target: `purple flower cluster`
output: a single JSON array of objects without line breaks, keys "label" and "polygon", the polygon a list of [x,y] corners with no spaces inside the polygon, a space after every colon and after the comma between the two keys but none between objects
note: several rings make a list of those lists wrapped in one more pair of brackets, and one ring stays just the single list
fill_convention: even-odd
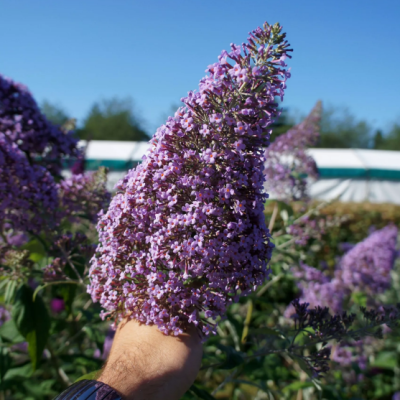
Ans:
[{"label": "purple flower cluster", "polygon": [[185,106],[181,108],[160,127],[151,141],[151,147],[138,167],[130,171],[117,187],[118,191],[105,215],[101,217],[98,226],[100,243],[91,264],[89,292],[107,311],[103,315],[115,320],[130,317],[147,324],[156,324],[163,333],[179,335],[190,324],[194,324],[206,335],[215,331],[218,319],[224,315],[227,305],[255,289],[269,274],[268,264],[273,249],[263,213],[263,204],[267,196],[263,191],[263,167],[265,159],[262,148],[268,146],[270,131],[268,127],[278,114],[275,96],[283,97],[286,79],[290,76],[285,63],[289,46],[278,24],[271,26],[265,23],[263,29],[259,28],[251,33],[247,43],[240,46],[231,44],[231,52],[223,51],[218,62],[207,67],[208,76],[201,79],[198,92],[191,92],[182,100]]},{"label": "purple flower cluster", "polygon": [[302,218],[298,223],[290,225],[287,229],[288,233],[295,238],[295,244],[301,246],[305,246],[310,238],[320,239],[325,232],[326,219],[310,218],[310,215]]},{"label": "purple flower cluster", "polygon": [[29,231],[38,232],[45,227],[50,227],[57,221],[56,212],[58,204],[57,186],[52,175],[60,175],[62,157],[79,155],[76,147],[77,141],[70,133],[65,133],[48,121],[40,111],[36,103],[26,87],[0,75],[0,219],[16,232],[24,232]]},{"label": "purple flower cluster", "polygon": [[61,181],[58,185],[58,189],[63,215],[72,220],[78,216],[88,218],[93,224],[97,222],[99,212],[108,206],[111,196],[106,187],[106,174],[104,169],[100,169],[95,172],[89,172],[73,175]]},{"label": "purple flower cluster", "polygon": [[299,200],[307,197],[307,179],[315,179],[319,176],[316,164],[313,158],[307,154],[307,148],[316,144],[319,137],[319,123],[321,116],[322,108],[322,104],[319,100],[307,118],[299,124],[295,126],[286,133],[276,138],[274,142],[267,148],[266,153],[265,174],[267,178],[265,184],[266,189],[274,198],[284,200]]},{"label": "purple flower cluster", "polygon": [[0,327],[11,318],[9,311],[4,307],[5,306],[0,305]]},{"label": "purple flower cluster", "polygon": [[352,343],[339,343],[334,349],[332,353],[332,360],[334,361],[343,367],[351,366],[353,363],[357,363],[361,370],[365,370],[367,366],[367,358],[366,354],[365,347],[366,342],[370,342],[372,338],[364,338],[363,340],[359,340]]},{"label": "purple flower cluster", "polygon": [[309,213],[298,219],[292,224],[287,227],[286,229],[289,234],[293,236],[295,244],[301,246],[305,246],[310,239],[314,239],[321,240],[323,235],[331,228],[340,226],[341,223],[346,220],[346,217],[340,216],[327,216],[318,212],[318,210],[314,210],[313,212]]},{"label": "purple flower cluster", "polygon": [[[301,291],[301,301],[307,302],[314,307],[318,305],[329,308],[335,313],[341,313],[343,300],[353,292],[362,291],[372,300],[378,294],[389,288],[391,280],[390,274],[397,254],[396,249],[398,230],[395,226],[390,225],[380,230],[374,231],[364,240],[356,245],[344,255],[335,270],[333,279],[321,271],[304,264],[300,264],[300,269],[294,272],[294,276],[298,279],[297,285]],[[284,314],[289,317],[293,309],[290,305]]]},{"label": "purple flower cluster", "polygon": [[[341,281],[337,278],[330,279],[326,274],[319,270],[302,263],[301,262],[300,268],[293,273],[294,277],[297,278],[297,285],[301,292],[301,302],[308,303],[310,307],[328,307],[334,313],[340,313],[342,310],[342,305],[345,294]],[[293,313],[293,306],[290,304],[285,313],[285,317],[290,317]]]},{"label": "purple flower cluster", "polygon": [[363,291],[372,296],[376,294],[381,293],[390,287],[391,278],[390,274],[397,254],[396,249],[398,230],[394,225],[389,225],[383,229],[375,231],[368,236],[365,240],[359,243],[344,255],[340,264],[340,276],[344,286],[354,291]]},{"label": "purple flower cluster", "polygon": [[55,217],[55,211],[58,205],[58,201],[56,184],[52,175],[43,167],[39,165],[31,165],[27,157],[19,147],[14,143],[10,142],[9,138],[0,130],[0,219],[15,231],[29,231],[39,232],[47,223],[47,219],[50,223]]},{"label": "purple flower cluster", "polygon": [[5,137],[8,142],[17,144],[19,149],[31,160],[43,166],[53,175],[59,175],[61,171],[61,161],[63,157],[72,156],[80,156],[76,146],[77,140],[72,134],[72,132],[64,132],[56,126],[49,122],[40,110],[28,89],[24,85],[14,82],[10,79],[0,75],[0,130],[1,136]]}]

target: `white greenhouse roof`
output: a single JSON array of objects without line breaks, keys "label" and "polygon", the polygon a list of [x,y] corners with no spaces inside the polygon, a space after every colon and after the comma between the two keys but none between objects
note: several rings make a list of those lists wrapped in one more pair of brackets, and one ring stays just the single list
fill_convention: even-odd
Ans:
[{"label": "white greenhouse roof", "polygon": [[[400,151],[392,151],[353,149],[318,149],[314,148],[308,150],[310,155],[315,159],[319,172],[319,179],[310,185],[310,194],[312,198],[328,200],[338,198],[343,201],[361,201],[386,202],[400,204]],[[109,168],[109,189],[113,188],[117,181],[123,177],[128,170],[134,167],[141,161],[149,146],[149,142],[96,141],[89,141],[86,153],[86,168],[90,170],[96,169],[100,166],[105,166]],[[81,140],[80,145],[85,146],[86,142]]]}]

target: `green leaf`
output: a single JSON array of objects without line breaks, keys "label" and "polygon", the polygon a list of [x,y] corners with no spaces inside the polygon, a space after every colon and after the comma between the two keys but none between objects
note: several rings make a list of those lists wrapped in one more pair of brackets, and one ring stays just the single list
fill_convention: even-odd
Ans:
[{"label": "green leaf", "polygon": [[367,296],[365,293],[359,292],[352,292],[351,296],[351,300],[356,304],[363,307],[366,307],[367,303]]},{"label": "green leaf", "polygon": [[98,370],[91,372],[80,377],[75,381],[75,383],[82,380],[95,380],[100,376],[101,372],[101,370]]},{"label": "green leaf", "polygon": [[9,349],[2,347],[0,347],[0,385],[3,381],[3,378],[9,368],[11,364],[11,359],[9,353]]},{"label": "green leaf", "polygon": [[5,375],[3,380],[9,380],[13,379],[17,377],[28,378],[32,375],[33,372],[32,367],[30,363],[21,366],[9,369]]},{"label": "green leaf", "polygon": [[33,291],[28,285],[22,285],[19,289],[16,295],[15,303],[12,310],[12,317],[18,330],[26,339],[28,343],[28,351],[32,361],[33,370],[36,369],[42,357],[43,351],[46,345],[49,334],[50,326],[50,321],[48,312],[40,296],[36,296],[35,302],[33,299]]},{"label": "green leaf", "polygon": [[284,392],[296,391],[306,388],[315,386],[312,384],[314,383],[308,382],[297,381],[290,384],[283,389]]},{"label": "green leaf", "polygon": [[44,256],[42,254],[38,253],[30,253],[29,259],[36,263],[40,261]]},{"label": "green leaf", "polygon": [[0,328],[0,337],[10,342],[15,343],[20,343],[25,341],[24,337],[20,334],[16,326],[14,321],[11,319],[3,324]]},{"label": "green leaf", "polygon": [[41,258],[46,255],[46,251],[43,245],[39,239],[33,239],[29,241],[29,242],[22,246],[22,248],[28,250],[31,254],[36,254],[36,256]]},{"label": "green leaf", "polygon": [[93,327],[91,327],[87,325],[83,329],[83,330],[87,335],[91,341],[95,342],[98,349],[101,350],[103,346],[104,342],[104,334],[99,330]]},{"label": "green leaf", "polygon": [[77,287],[76,286],[76,285],[67,284],[65,285],[60,285],[59,288],[61,295],[63,298],[65,304],[65,308],[67,312],[68,316],[72,311],[72,304],[74,300]]},{"label": "green leaf", "polygon": [[392,369],[396,367],[397,365],[396,355],[394,352],[386,351],[382,351],[376,356],[375,360],[372,364],[373,367],[377,367],[385,369]]},{"label": "green leaf", "polygon": [[195,397],[205,400],[215,400],[215,397],[214,397],[205,390],[201,389],[194,385],[192,385],[189,390],[194,394],[197,396]]},{"label": "green leaf", "polygon": [[233,348],[229,346],[225,346],[219,343],[215,345],[226,354],[226,359],[221,366],[217,367],[220,369],[232,369],[244,363],[244,360],[242,355],[237,351]]},{"label": "green leaf", "polygon": [[251,329],[250,332],[251,334],[256,335],[274,336],[278,336],[281,337],[282,335],[281,333],[273,329],[266,327],[261,328]]},{"label": "green leaf", "polygon": [[293,208],[288,204],[282,201],[276,201],[278,205],[279,212],[282,219],[285,223],[286,224],[289,218],[290,216],[291,218],[294,214]]},{"label": "green leaf", "polygon": [[299,356],[296,356],[292,354],[291,353],[291,357],[295,358],[295,359],[303,371],[306,372],[309,377],[312,378],[312,372],[310,367],[304,360],[304,359]]},{"label": "green leaf", "polygon": [[57,393],[52,387],[57,382],[53,379],[49,379],[41,382],[36,382],[32,380],[24,380],[23,385],[27,391],[27,392],[33,396],[33,398],[38,399],[49,398],[50,395],[53,398]]},{"label": "green leaf", "polygon": [[17,281],[15,280],[9,280],[6,285],[5,293],[4,297],[4,301],[6,304],[10,304],[14,298],[16,289],[17,287]]}]

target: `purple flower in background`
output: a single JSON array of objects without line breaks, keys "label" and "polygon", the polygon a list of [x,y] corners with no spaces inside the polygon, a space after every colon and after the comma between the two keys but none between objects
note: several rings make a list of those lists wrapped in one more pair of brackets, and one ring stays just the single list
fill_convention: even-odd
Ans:
[{"label": "purple flower in background", "polygon": [[77,159],[71,167],[71,171],[73,175],[79,175],[84,174],[85,170],[85,159],[88,146],[90,141],[86,141],[86,144],[84,148],[80,149],[81,150],[79,154],[78,155]]},{"label": "purple flower in background", "polygon": [[58,204],[57,191],[56,184],[53,177],[43,166],[37,165],[31,165],[27,157],[23,152],[15,143],[11,143],[8,137],[0,130],[0,219],[5,222],[17,232],[24,232],[29,231],[38,232],[46,226],[52,225],[56,219],[56,212]]},{"label": "purple flower in background", "polygon": [[64,132],[58,127],[49,122],[41,112],[30,92],[24,85],[14,82],[10,79],[0,75],[0,133],[8,143],[15,143],[24,154],[29,155],[30,160],[42,166],[52,174],[60,174],[62,166],[61,163],[62,158],[67,156],[76,157],[80,154],[76,146],[78,141],[72,134],[72,132]]},{"label": "purple flower in background", "polygon": [[58,190],[62,211],[62,215],[72,220],[78,216],[84,216],[94,223],[97,222],[99,212],[107,207],[111,197],[106,188],[106,174],[105,170],[100,168],[97,172],[88,172],[81,174],[73,175],[61,181],[58,185]]},{"label": "purple flower in background", "polygon": [[[335,313],[340,313],[343,300],[354,291],[364,291],[372,301],[375,295],[389,288],[391,280],[390,272],[393,268],[395,259],[397,255],[396,246],[398,231],[394,225],[390,225],[382,229],[374,231],[366,239],[352,247],[342,258],[336,267],[334,277],[329,277],[319,270],[303,264],[293,273],[297,281],[297,285],[301,292],[300,301],[307,302],[312,306],[318,305],[328,307]],[[290,305],[284,315],[289,316],[293,309]]]},{"label": "purple flower in background", "polygon": [[333,348],[332,355],[331,359],[337,363],[342,367],[346,367],[350,366],[355,363],[356,363],[361,370],[367,369],[368,357],[375,352],[371,346],[376,339],[372,337],[366,337],[360,340],[349,342],[344,341],[336,344]]},{"label": "purple flower in background", "polygon": [[51,300],[50,307],[53,313],[58,314],[65,310],[65,304],[63,299],[61,298],[54,298]]},{"label": "purple flower in background", "polygon": [[339,274],[344,286],[350,290],[363,291],[372,296],[376,294],[380,293],[389,288],[391,280],[390,272],[393,268],[394,263],[396,256],[396,246],[398,230],[394,225],[390,225],[380,230],[377,230],[370,234],[366,239],[359,243],[344,255],[340,263],[338,273]]},{"label": "purple flower in background", "polygon": [[106,361],[110,353],[114,339],[115,334],[115,330],[111,328],[109,328],[107,332],[103,346],[102,359]]},{"label": "purple flower in background", "polygon": [[332,353],[331,359],[343,367],[347,367],[352,365],[354,363],[358,364],[358,366],[361,370],[365,370],[367,366],[367,358],[364,347],[366,339],[363,339],[351,344],[341,343],[337,345]]},{"label": "purple flower in background", "polygon": [[[321,271],[303,264],[292,273],[297,280],[296,284],[301,291],[300,300],[309,304],[313,307],[318,306],[329,307],[333,313],[341,313],[344,300],[354,291],[362,291],[367,294],[370,301],[374,301],[375,296],[389,288],[391,281],[390,272],[393,268],[395,259],[397,255],[396,246],[398,231],[394,225],[390,225],[380,230],[375,230],[363,241],[351,247],[338,264],[332,279]],[[361,370],[367,367],[367,345],[373,338],[366,338],[352,344],[340,343],[334,348],[332,359],[344,368],[356,362]],[[294,305],[289,305],[284,314],[288,318],[294,315]]]},{"label": "purple flower in background", "polygon": [[[309,304],[311,308],[319,306],[324,307],[329,307],[333,313],[342,313],[342,305],[346,292],[342,285],[342,282],[338,279],[336,277],[332,279],[321,271],[305,264],[301,263],[299,268],[293,272],[294,277],[297,278],[297,285],[301,292],[300,301]],[[285,316],[289,317],[293,314],[294,310],[293,306],[290,304],[285,312]]]},{"label": "purple flower in background", "polygon": [[400,391],[396,391],[398,392],[395,392],[392,398],[392,400],[400,400]]},{"label": "purple flower in background", "polygon": [[9,311],[4,307],[5,306],[0,305],[0,327],[11,318]]},{"label": "purple flower in background", "polygon": [[319,122],[321,117],[322,107],[322,103],[319,101],[305,120],[292,128],[286,133],[277,137],[273,143],[267,148],[265,156],[266,157],[265,170],[266,180],[265,184],[266,190],[270,193],[273,198],[284,200],[299,200],[307,197],[307,178],[316,179],[318,176],[317,166],[313,158],[307,154],[307,149],[311,146],[315,145],[319,137]]},{"label": "purple flower in background", "polygon": [[10,223],[3,223],[3,232],[4,234],[2,238],[0,238],[0,243],[3,243],[5,238],[6,240],[6,244],[17,247],[21,246],[28,242],[29,238],[27,234],[22,232],[15,231]]},{"label": "purple flower in background", "polygon": [[344,254],[345,253],[349,251],[355,247],[355,244],[346,242],[343,242],[338,245],[340,252],[341,250]]},{"label": "purple flower in background", "polygon": [[[116,321],[128,316],[146,324],[156,324],[163,333],[178,335],[191,323],[199,327],[205,335],[215,332],[217,320],[224,315],[227,306],[241,295],[247,295],[265,280],[270,271],[268,265],[273,247],[263,214],[264,202],[267,197],[263,190],[264,149],[269,143],[269,125],[278,114],[275,96],[283,97],[286,79],[290,76],[284,63],[277,63],[289,50],[283,35],[281,44],[274,42],[282,28],[266,24],[251,33],[248,43],[241,46],[231,44],[231,52],[223,51],[218,62],[206,68],[209,75],[201,79],[198,92],[191,92],[182,100],[185,105],[159,129],[151,140],[151,148],[143,158],[143,163],[128,173],[117,185],[118,191],[107,212],[100,219],[98,226],[100,244],[92,261],[88,291],[106,310],[102,315]],[[258,52],[256,44],[265,46],[265,52]],[[254,64],[258,67],[257,74],[252,74]]]},{"label": "purple flower in background", "polygon": [[77,157],[80,153],[76,146],[77,141],[71,133],[65,132],[49,122],[39,109],[36,103],[26,87],[0,75],[0,219],[6,222],[15,232],[22,233],[30,231],[36,233],[44,229],[51,229],[60,221],[57,213],[58,201],[57,186],[53,176],[60,176],[62,159],[66,157]]}]

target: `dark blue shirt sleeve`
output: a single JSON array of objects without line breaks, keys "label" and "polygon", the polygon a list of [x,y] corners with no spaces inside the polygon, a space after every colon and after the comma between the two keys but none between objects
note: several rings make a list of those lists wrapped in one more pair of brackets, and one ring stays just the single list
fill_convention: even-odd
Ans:
[{"label": "dark blue shirt sleeve", "polygon": [[101,382],[93,380],[82,380],[72,385],[54,399],[55,400],[122,400],[122,397],[113,389],[109,386]]}]

